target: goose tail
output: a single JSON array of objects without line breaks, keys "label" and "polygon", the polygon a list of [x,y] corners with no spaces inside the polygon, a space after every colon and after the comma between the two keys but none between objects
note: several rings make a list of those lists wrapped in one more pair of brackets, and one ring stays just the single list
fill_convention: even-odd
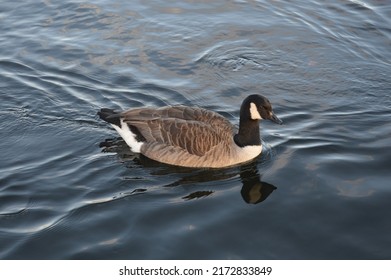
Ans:
[{"label": "goose tail", "polygon": [[103,120],[111,124],[113,127],[119,134],[131,149],[133,152],[140,153],[141,147],[146,140],[137,128],[124,122],[120,114],[111,109],[103,108],[96,114]]},{"label": "goose tail", "polygon": [[103,108],[97,113],[100,118],[105,121],[120,128],[121,128],[121,125],[120,114],[111,109],[105,108]]}]

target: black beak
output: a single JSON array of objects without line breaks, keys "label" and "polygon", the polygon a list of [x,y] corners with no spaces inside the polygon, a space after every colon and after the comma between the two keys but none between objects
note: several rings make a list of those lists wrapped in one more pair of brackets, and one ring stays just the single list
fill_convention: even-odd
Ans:
[{"label": "black beak", "polygon": [[281,125],[283,123],[282,120],[281,120],[272,112],[270,117],[269,120],[271,120],[273,122]]}]

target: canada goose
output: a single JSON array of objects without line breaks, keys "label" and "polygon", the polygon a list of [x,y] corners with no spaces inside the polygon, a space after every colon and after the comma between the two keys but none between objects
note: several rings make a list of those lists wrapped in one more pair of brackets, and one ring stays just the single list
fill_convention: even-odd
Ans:
[{"label": "canada goose", "polygon": [[111,124],[130,147],[133,152],[140,153],[151,159],[164,163],[178,166],[206,168],[222,168],[250,161],[258,156],[262,150],[259,126],[259,120],[268,119],[278,124],[283,123],[273,112],[271,104],[266,97],[253,94],[244,99],[240,109],[240,118],[238,131],[225,117],[212,111],[197,107],[177,106],[169,106],[158,108],[137,108],[118,113],[110,109],[101,109],[98,113],[101,119]]}]

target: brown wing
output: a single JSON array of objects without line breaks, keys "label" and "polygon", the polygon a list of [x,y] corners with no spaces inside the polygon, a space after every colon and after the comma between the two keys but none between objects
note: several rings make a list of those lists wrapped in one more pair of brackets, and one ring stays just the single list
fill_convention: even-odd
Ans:
[{"label": "brown wing", "polygon": [[201,108],[193,107],[176,106],[174,107],[165,107],[157,109],[135,109],[124,112],[122,116],[125,122],[136,127],[145,138],[147,143],[143,147],[145,155],[148,156],[148,149],[154,147],[153,152],[155,154],[161,149],[175,149],[177,153],[182,151],[192,155],[200,156],[204,155],[218,145],[228,141],[232,138],[233,132],[233,127],[225,118],[218,114]]}]

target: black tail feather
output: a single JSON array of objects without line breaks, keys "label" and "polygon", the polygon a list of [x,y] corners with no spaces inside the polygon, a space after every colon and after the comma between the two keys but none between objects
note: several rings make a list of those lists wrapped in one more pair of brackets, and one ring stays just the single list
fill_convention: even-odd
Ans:
[{"label": "black tail feather", "polygon": [[120,118],[120,114],[111,109],[105,108],[103,108],[97,113],[101,119],[116,126],[121,127]]}]

